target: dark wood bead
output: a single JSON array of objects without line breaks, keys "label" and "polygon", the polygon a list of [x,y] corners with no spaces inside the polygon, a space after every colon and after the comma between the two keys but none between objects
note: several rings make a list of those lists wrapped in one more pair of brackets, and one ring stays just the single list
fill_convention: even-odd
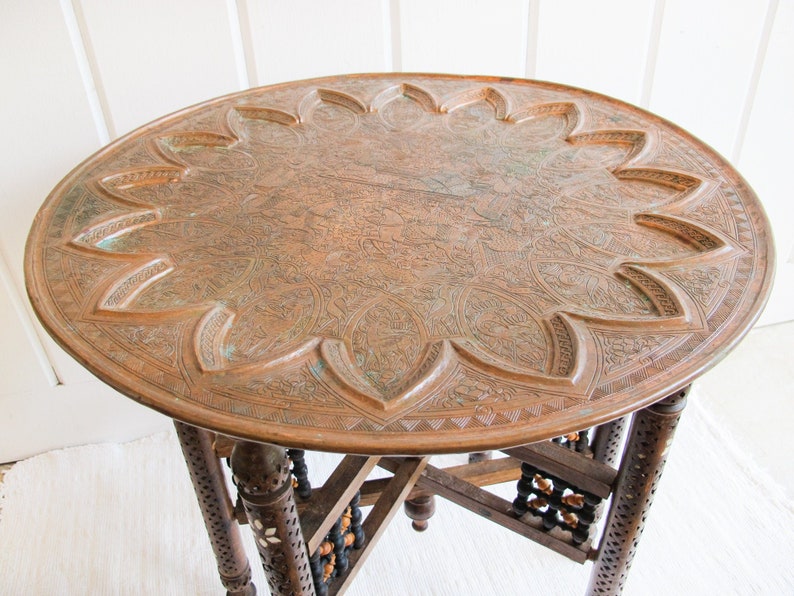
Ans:
[{"label": "dark wood bead", "polygon": [[354,535],[355,539],[353,546],[356,549],[360,549],[366,544],[366,537],[362,526],[363,514],[359,506],[361,496],[360,492],[357,492],[351,501],[350,505],[351,519],[350,532]]},{"label": "dark wood bead", "polygon": [[308,467],[305,462],[305,451],[297,449],[288,449],[287,453],[292,463],[292,473],[296,481],[297,485],[294,492],[302,499],[310,499],[312,492],[311,484],[308,478]]}]

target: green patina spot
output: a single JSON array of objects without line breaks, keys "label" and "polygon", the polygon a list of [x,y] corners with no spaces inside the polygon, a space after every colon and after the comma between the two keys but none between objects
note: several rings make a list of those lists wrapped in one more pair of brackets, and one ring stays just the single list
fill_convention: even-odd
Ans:
[{"label": "green patina spot", "polygon": [[114,236],[110,236],[112,237],[107,237],[98,242],[96,246],[101,249],[110,251],[114,250],[119,239]]}]

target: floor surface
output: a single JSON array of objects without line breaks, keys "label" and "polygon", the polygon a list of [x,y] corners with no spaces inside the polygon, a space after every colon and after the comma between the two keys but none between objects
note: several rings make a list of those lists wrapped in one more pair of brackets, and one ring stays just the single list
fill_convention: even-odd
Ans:
[{"label": "floor surface", "polygon": [[794,322],[755,328],[726,358],[697,381],[695,399],[699,399],[724,424],[726,440],[735,440],[738,445],[746,449],[753,460],[785,488],[789,496],[794,495],[794,459],[791,455],[790,429],[794,423]]}]

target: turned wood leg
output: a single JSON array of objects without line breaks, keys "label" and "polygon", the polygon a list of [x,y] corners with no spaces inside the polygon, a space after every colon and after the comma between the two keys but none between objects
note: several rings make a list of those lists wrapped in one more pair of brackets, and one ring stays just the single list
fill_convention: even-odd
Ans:
[{"label": "turned wood leg", "polygon": [[176,430],[204,521],[217,562],[220,579],[229,596],[253,596],[257,592],[251,580],[251,569],[242,544],[240,530],[234,515],[234,508],[227,489],[220,460],[215,456],[212,447],[213,433],[175,420]]},{"label": "turned wood leg", "polygon": [[689,391],[688,387],[657,403],[635,413],[629,432],[604,531],[591,575],[587,595],[616,595],[622,592],[644,525],[645,520],[664,466],[669,448]]},{"label": "turned wood leg", "polygon": [[238,441],[233,448],[231,459],[233,478],[246,512],[257,546],[268,581],[271,593],[276,596],[299,595],[314,596],[315,592],[308,555],[297,512],[286,450],[275,445]]}]

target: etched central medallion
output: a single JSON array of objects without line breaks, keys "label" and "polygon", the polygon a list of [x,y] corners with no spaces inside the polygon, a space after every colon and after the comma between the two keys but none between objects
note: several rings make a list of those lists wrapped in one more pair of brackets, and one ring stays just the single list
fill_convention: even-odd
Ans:
[{"label": "etched central medallion", "polygon": [[297,114],[268,106],[238,104],[226,115],[231,134],[203,130],[156,133],[148,147],[168,163],[100,176],[92,192],[125,208],[91,222],[71,243],[102,255],[141,254],[137,266],[122,270],[115,285],[97,299],[96,314],[117,310],[197,318],[192,345],[202,374],[258,369],[264,373],[314,352],[318,379],[378,411],[408,406],[458,367],[483,367],[540,385],[588,385],[587,335],[574,329],[580,320],[608,320],[627,325],[663,319],[669,327],[691,324],[694,309],[653,270],[653,263],[697,257],[728,247],[722,235],[658,210],[708,190],[708,184],[694,176],[641,164],[652,151],[652,138],[636,130],[587,130],[577,103],[543,103],[511,109],[509,99],[491,87],[472,89],[441,101],[413,84],[387,87],[369,103],[338,91],[318,89],[303,98]]}]

